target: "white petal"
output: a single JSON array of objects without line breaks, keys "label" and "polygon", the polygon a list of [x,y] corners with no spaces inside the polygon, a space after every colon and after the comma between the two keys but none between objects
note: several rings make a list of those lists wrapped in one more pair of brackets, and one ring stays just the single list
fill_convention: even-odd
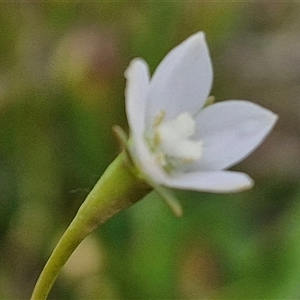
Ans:
[{"label": "white petal", "polygon": [[130,149],[131,149],[131,151],[132,157],[138,169],[142,172],[144,176],[157,184],[160,184],[165,181],[166,175],[165,171],[162,168],[157,159],[150,151],[143,138],[139,138],[137,137],[134,141],[134,143]]},{"label": "white petal", "polygon": [[169,177],[165,180],[164,185],[173,188],[199,191],[221,193],[225,193],[238,192],[252,187],[253,183],[252,179],[246,174],[238,172],[228,171],[208,171],[204,172],[194,172],[179,174],[177,176]]},{"label": "white petal", "polygon": [[154,182],[159,183],[164,176],[163,171],[155,158],[150,151],[144,139],[145,127],[146,97],[148,90],[149,76],[148,65],[142,59],[136,58],[130,64],[125,72],[125,76],[127,80],[127,84],[125,93],[126,101],[126,111],[131,133],[130,145],[129,145],[132,158],[142,172]]},{"label": "white petal", "polygon": [[273,127],[277,119],[277,115],[266,109],[258,105],[247,101],[237,100],[232,100],[214,104],[203,109],[196,118],[197,127],[196,132],[197,139],[203,140],[203,156],[196,165],[196,170],[219,170],[230,167],[243,159],[250,154],[253,150],[259,146]]},{"label": "white petal", "polygon": [[162,110],[166,112],[166,119],[171,119],[176,117],[183,112],[188,112],[193,115],[202,107],[210,91],[212,82],[212,67],[209,52],[203,32],[198,32],[187,39],[179,45],[169,52],[157,68],[151,80],[150,85],[149,94],[147,102],[147,122],[148,126],[152,125],[154,119],[158,112]]},{"label": "white petal", "polygon": [[131,132],[134,137],[137,135],[141,136],[143,134],[145,127],[146,100],[149,83],[149,72],[147,63],[143,59],[137,58],[132,60],[129,66],[125,72],[125,76],[127,80],[126,88],[125,92],[126,104],[126,112]]}]

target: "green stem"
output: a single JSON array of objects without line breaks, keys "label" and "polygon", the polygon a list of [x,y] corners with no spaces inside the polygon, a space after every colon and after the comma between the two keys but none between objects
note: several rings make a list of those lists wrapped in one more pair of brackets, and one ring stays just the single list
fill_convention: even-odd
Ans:
[{"label": "green stem", "polygon": [[105,222],[110,218],[120,211],[130,206],[142,198],[151,191],[150,187],[135,176],[133,172],[133,168],[127,160],[126,153],[122,152],[110,165],[89,194],[77,213],[73,220],[59,241],[44,268],[37,282],[32,295],[31,300],[45,300],[60,271],[70,256],[85,237],[101,224]]}]

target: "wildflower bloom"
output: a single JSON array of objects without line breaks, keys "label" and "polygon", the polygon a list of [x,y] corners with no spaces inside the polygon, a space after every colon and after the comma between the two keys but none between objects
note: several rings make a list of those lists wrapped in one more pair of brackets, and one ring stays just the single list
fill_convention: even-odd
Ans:
[{"label": "wildflower bloom", "polygon": [[129,150],[133,160],[139,170],[148,182],[172,188],[214,192],[234,192],[250,188],[253,184],[252,180],[247,174],[225,170],[245,158],[262,142],[273,127],[277,119],[277,115],[260,106],[244,100],[230,100],[211,105],[205,106],[211,89],[213,76],[211,60],[203,32],[198,32],[187,39],[168,53],[159,65],[151,79],[147,63],[139,57],[133,60],[125,73],[127,84],[125,93],[126,101],[126,111],[130,128],[130,139]]}]

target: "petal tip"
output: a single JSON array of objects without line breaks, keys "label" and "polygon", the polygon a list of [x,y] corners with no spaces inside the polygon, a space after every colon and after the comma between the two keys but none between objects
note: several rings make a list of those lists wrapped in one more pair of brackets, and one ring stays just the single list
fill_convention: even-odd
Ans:
[{"label": "petal tip", "polygon": [[242,191],[251,189],[252,187],[253,189],[254,184],[254,180],[249,176],[246,174],[245,175],[247,178],[248,182],[246,183],[242,186],[241,187],[238,191]]},{"label": "petal tip", "polygon": [[207,44],[206,39],[205,33],[203,31],[199,31],[190,36],[187,40],[190,42],[195,43],[195,45],[199,45],[200,46],[205,45]]},{"label": "petal tip", "polygon": [[270,129],[268,129],[268,134],[271,131],[277,122],[279,118],[279,116],[275,113],[267,109],[265,109],[265,122],[266,126]]},{"label": "petal tip", "polygon": [[234,187],[230,188],[226,191],[223,192],[225,193],[236,193],[241,192],[252,189],[254,185],[254,181],[249,175],[244,173],[240,173],[242,181]]},{"label": "petal tip", "polygon": [[144,69],[148,70],[148,66],[144,59],[138,57],[133,59],[132,59],[124,73],[124,76],[127,80],[129,76],[130,77],[134,69],[139,68],[146,68]]},{"label": "petal tip", "polygon": [[190,38],[195,38],[199,40],[205,40],[205,32],[203,31],[199,31],[190,36]]},{"label": "petal tip", "polygon": [[236,193],[246,191],[252,189],[254,185],[254,180],[248,175],[244,173],[240,173],[240,175],[244,175],[243,182],[241,182],[238,186],[237,184],[234,188],[230,188],[226,191],[222,191],[225,193]]},{"label": "petal tip", "polygon": [[276,113],[270,112],[270,121],[274,124],[278,121],[279,117]]}]

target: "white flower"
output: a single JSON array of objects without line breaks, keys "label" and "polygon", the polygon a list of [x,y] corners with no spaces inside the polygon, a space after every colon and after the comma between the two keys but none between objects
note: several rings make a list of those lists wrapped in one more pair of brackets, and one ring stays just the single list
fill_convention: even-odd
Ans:
[{"label": "white flower", "polygon": [[249,188],[253,185],[253,181],[247,174],[224,170],[239,162],[251,153],[264,139],[271,130],[277,119],[277,115],[268,110],[250,102],[242,100],[231,100],[203,107],[211,90],[213,73],[210,56],[203,32],[198,32],[187,39],[168,53],[159,65],[151,79],[149,75],[148,66],[144,60],[137,58],[133,60],[125,73],[127,80],[126,95],[126,110],[130,128],[130,153],[135,163],[146,179],[156,184],[172,188],[216,192],[234,192]]}]

